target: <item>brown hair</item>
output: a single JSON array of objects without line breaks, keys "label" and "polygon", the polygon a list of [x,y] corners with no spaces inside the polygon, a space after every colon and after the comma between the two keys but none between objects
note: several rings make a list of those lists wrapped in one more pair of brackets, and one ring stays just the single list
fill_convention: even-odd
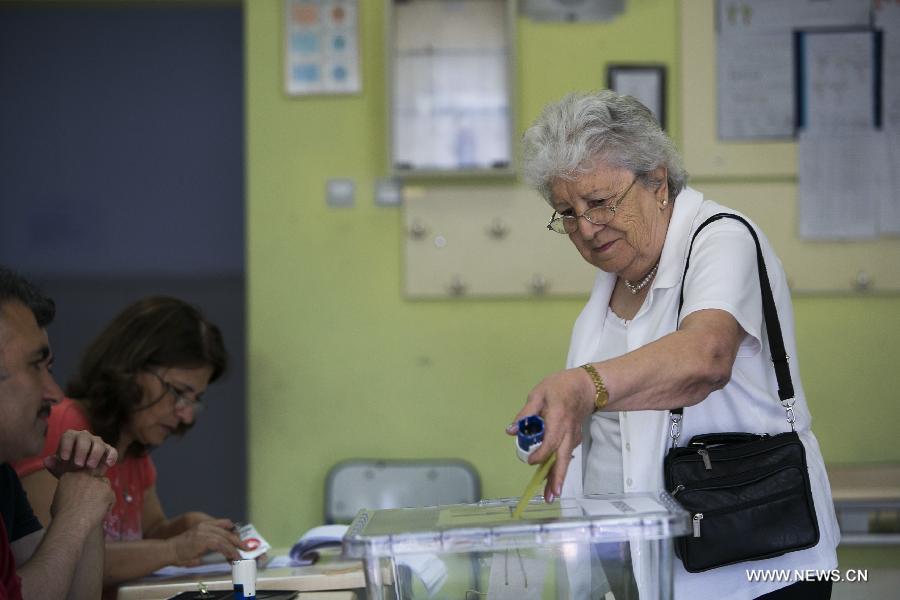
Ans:
[{"label": "brown hair", "polygon": [[[131,304],[112,320],[84,352],[78,371],[68,384],[66,390],[67,396],[78,399],[86,409],[93,432],[109,444],[117,445],[123,427],[142,401],[143,391],[136,379],[137,373],[160,367],[191,368],[212,367],[210,382],[216,381],[227,368],[227,353],[218,327],[207,320],[198,308],[175,298],[167,297],[149,297]],[[135,442],[128,453],[144,453],[149,449]],[[176,432],[181,435],[189,429],[190,425],[181,424]]]}]

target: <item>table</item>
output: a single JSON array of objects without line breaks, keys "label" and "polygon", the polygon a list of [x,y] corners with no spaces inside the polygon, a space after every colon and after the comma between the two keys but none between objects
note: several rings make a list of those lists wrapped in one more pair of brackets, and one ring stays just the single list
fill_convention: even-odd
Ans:
[{"label": "table", "polygon": [[[286,567],[258,570],[257,590],[276,589],[297,590],[301,592],[298,598],[304,600],[354,600],[358,595],[352,590],[361,590],[366,587],[362,561],[341,559],[338,554],[330,555],[323,553],[323,558],[315,564],[301,567]],[[232,589],[231,573],[208,573],[171,577],[150,577],[120,586],[116,600],[165,600],[182,591],[197,591],[201,581],[212,591]]]},{"label": "table", "polygon": [[879,464],[859,464],[831,465],[827,467],[833,498],[842,536],[841,545],[900,545],[900,464],[894,463]]}]

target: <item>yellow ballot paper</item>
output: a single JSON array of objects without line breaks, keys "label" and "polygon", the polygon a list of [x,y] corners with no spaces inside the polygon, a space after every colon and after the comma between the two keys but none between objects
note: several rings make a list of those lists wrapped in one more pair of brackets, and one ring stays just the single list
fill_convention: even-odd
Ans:
[{"label": "yellow ballot paper", "polygon": [[[515,507],[511,501],[492,501],[488,504],[468,505],[458,505],[442,508],[437,518],[436,527],[440,529],[453,529],[475,527],[501,526],[512,522],[517,519],[513,515]],[[540,504],[528,505],[523,514],[524,518],[537,521],[548,521],[558,519],[563,515],[559,503],[553,504],[538,503]]]},{"label": "yellow ballot paper", "polygon": [[529,482],[520,498],[512,517],[514,519],[520,519],[524,510],[543,482],[556,459],[555,451],[545,462],[540,465]]}]

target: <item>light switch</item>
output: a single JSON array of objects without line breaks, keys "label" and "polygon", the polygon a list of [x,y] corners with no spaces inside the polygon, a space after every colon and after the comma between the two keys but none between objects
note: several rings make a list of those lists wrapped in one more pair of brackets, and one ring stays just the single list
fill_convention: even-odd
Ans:
[{"label": "light switch", "polygon": [[375,188],[375,196],[374,200],[376,205],[383,206],[399,206],[402,202],[402,191],[400,181],[394,178],[381,178],[376,181]]},{"label": "light switch", "polygon": [[326,201],[328,206],[335,207],[353,207],[355,199],[355,182],[351,179],[328,179],[326,186]]}]

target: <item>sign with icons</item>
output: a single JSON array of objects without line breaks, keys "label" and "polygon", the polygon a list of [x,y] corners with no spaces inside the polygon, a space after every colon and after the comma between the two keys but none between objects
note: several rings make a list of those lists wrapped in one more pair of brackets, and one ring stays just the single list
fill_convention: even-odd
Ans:
[{"label": "sign with icons", "polygon": [[358,0],[285,0],[285,86],[287,94],[293,95],[357,93],[361,91],[358,39]]}]

